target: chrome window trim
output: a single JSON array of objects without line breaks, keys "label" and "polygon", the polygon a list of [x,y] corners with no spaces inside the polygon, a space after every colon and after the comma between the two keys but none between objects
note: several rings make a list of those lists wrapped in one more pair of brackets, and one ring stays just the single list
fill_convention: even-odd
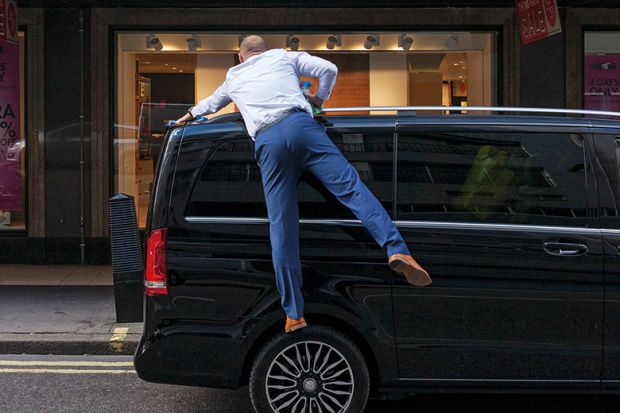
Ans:
[{"label": "chrome window trim", "polygon": [[269,223],[268,218],[261,218],[239,217],[217,217],[195,216],[186,216],[185,219],[187,222],[194,223],[202,223],[225,224],[260,224]]},{"label": "chrome window trim", "polygon": [[530,232],[547,232],[551,231],[569,234],[573,234],[577,233],[584,234],[600,234],[601,230],[597,228],[553,226],[537,225],[504,224],[492,223],[468,223],[454,222],[432,221],[396,221],[397,226],[403,228],[430,228],[434,229],[483,230]]},{"label": "chrome window trim", "polygon": [[[620,230],[579,227],[571,227],[532,225],[505,224],[487,223],[467,223],[435,221],[420,221],[398,220],[394,223],[401,228],[418,228],[472,230],[485,230],[531,232],[556,232],[568,234],[596,234],[607,233],[616,235],[620,234]],[[186,221],[191,223],[216,224],[269,224],[268,218],[230,217],[218,217],[186,216]],[[341,226],[363,226],[360,220],[342,219],[300,219],[300,224],[330,225]]]}]

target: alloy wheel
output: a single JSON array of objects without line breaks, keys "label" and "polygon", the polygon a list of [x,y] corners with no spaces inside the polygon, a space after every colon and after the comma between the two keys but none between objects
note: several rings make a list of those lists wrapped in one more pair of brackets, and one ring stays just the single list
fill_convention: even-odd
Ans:
[{"label": "alloy wheel", "polygon": [[354,381],[353,372],[349,363],[342,353],[330,345],[317,341],[301,341],[287,347],[275,356],[269,367],[267,372],[265,389],[268,402],[274,412],[307,413],[337,413],[347,411],[352,399],[354,391]]}]

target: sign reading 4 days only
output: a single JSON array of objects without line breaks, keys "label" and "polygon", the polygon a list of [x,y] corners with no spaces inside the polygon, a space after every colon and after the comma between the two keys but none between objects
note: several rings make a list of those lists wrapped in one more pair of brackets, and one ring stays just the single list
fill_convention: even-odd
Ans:
[{"label": "sign reading 4 days only", "polygon": [[20,112],[20,88],[19,49],[17,23],[17,6],[15,0],[0,0],[0,210],[9,211],[22,210],[22,192],[21,151],[23,151]]}]

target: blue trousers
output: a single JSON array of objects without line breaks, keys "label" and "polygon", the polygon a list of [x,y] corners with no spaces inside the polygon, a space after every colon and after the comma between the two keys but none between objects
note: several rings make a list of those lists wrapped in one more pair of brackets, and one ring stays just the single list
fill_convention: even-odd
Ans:
[{"label": "blue trousers", "polygon": [[388,256],[396,253],[409,254],[409,250],[391,219],[381,204],[361,180],[356,170],[346,159],[327,135],[323,126],[318,123],[306,112],[294,112],[283,120],[257,134],[256,138],[255,153],[256,159],[260,167],[270,226],[270,237],[277,287],[281,296],[281,304],[287,315],[294,319],[298,319],[304,315],[304,300],[301,292],[302,280],[299,241],[299,215],[297,189],[299,178],[304,171],[313,175],[343,204],[350,209],[363,224]]}]

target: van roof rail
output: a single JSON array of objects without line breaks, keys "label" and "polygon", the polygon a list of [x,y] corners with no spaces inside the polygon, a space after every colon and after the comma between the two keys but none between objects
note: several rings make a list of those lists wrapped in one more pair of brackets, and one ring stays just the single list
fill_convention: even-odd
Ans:
[{"label": "van roof rail", "polygon": [[400,114],[407,115],[414,115],[418,112],[438,111],[463,112],[491,112],[500,113],[504,112],[509,113],[544,114],[565,115],[585,115],[615,117],[620,117],[620,112],[573,109],[541,108],[513,107],[492,107],[470,106],[373,106],[366,107],[349,107],[323,108],[322,112],[327,113],[350,112],[373,111],[381,112],[388,111],[394,111]]},{"label": "van roof rail", "polygon": [[[460,113],[469,112],[519,113],[524,114],[539,114],[597,116],[620,118],[620,112],[591,110],[571,109],[543,108],[513,107],[452,106],[368,106],[364,107],[337,107],[323,108],[321,113],[360,112],[374,111],[379,112],[396,112],[400,115],[411,116],[415,116],[419,112],[439,111],[446,112],[456,112]],[[233,112],[216,116],[209,119],[203,119],[197,120],[197,123],[220,123],[241,121],[243,116],[238,112]]]}]

